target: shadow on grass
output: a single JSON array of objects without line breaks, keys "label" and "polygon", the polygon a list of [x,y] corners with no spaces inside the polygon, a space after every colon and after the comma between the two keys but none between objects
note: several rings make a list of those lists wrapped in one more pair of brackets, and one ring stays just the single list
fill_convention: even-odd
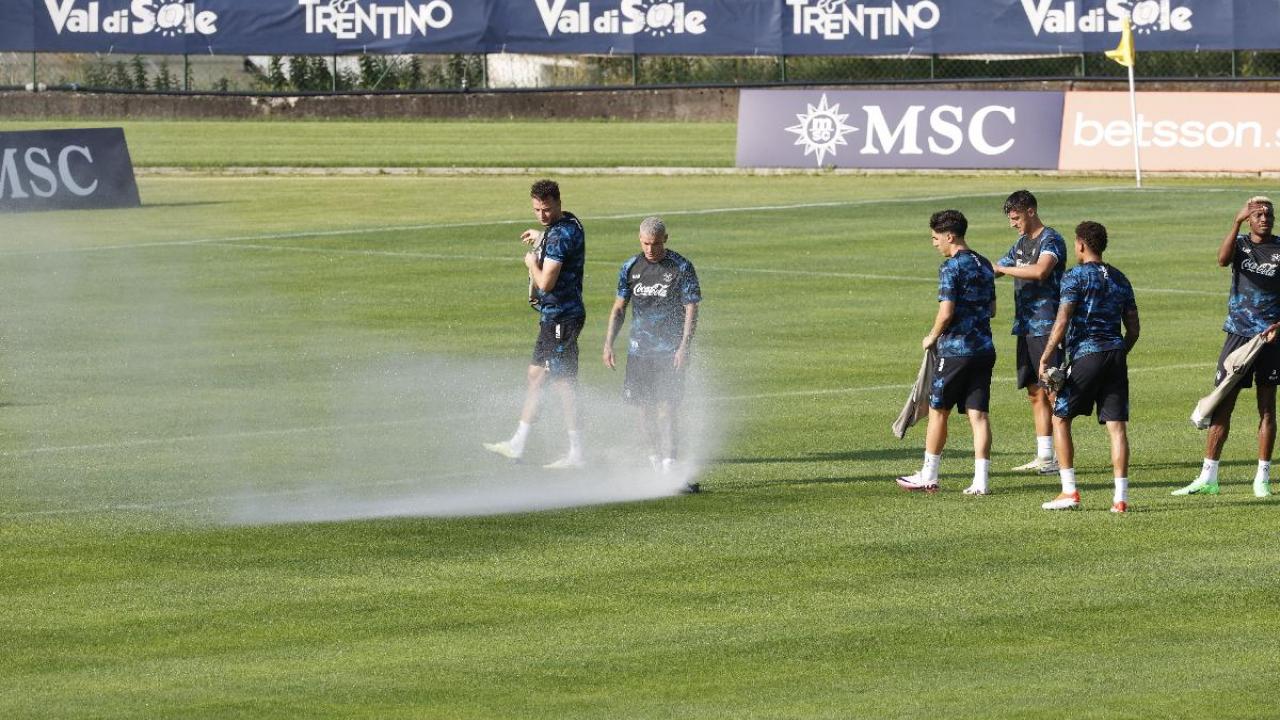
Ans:
[{"label": "shadow on grass", "polygon": [[183,208],[226,205],[230,201],[221,201],[207,200],[205,201],[185,201],[163,202],[143,202],[142,208]]},{"label": "shadow on grass", "polygon": [[737,465],[787,463],[835,462],[918,460],[921,452],[919,448],[893,448],[887,449],[807,453],[788,456],[760,457],[718,458],[712,462],[719,464]]}]

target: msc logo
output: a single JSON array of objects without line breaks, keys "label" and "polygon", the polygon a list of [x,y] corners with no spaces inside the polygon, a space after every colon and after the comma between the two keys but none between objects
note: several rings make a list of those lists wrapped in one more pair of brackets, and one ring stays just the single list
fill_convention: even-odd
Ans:
[{"label": "msc logo", "polygon": [[706,32],[707,14],[701,11],[688,11],[684,2],[668,0],[622,0],[617,9],[603,10],[593,16],[591,2],[587,1],[578,2],[576,7],[570,7],[567,0],[535,0],[548,37],[556,33],[571,34],[635,35],[643,32],[655,37],[663,37],[673,34],[701,35]]},{"label": "msc logo", "polygon": [[799,123],[784,130],[797,136],[794,144],[805,148],[805,156],[816,155],[817,165],[821,167],[826,156],[837,156],[839,148],[850,144],[845,136],[865,130],[865,135],[857,153],[864,156],[883,155],[911,156],[929,154],[940,156],[954,155],[966,147],[986,156],[999,156],[1013,148],[1015,141],[1011,134],[1000,134],[991,121],[997,115],[1010,130],[1016,124],[1017,114],[1014,106],[990,105],[979,107],[966,117],[966,108],[956,105],[941,104],[932,107],[921,104],[911,105],[898,117],[891,120],[881,105],[863,105],[861,127],[845,123],[852,113],[841,113],[839,104],[829,105],[825,93],[818,105],[807,104],[807,112],[795,114]]},{"label": "msc logo", "polygon": [[20,161],[18,148],[5,148],[0,158],[0,200],[24,200],[34,196],[38,198],[52,198],[63,189],[78,197],[88,197],[97,190],[99,182],[95,179],[84,184],[74,176],[71,166],[74,155],[90,165],[94,162],[90,147],[78,145],[69,145],[53,152],[48,147],[31,147],[22,152]]},{"label": "msc logo", "polygon": [[839,104],[828,105],[828,97],[824,93],[818,106],[808,104],[806,113],[797,114],[798,124],[787,128],[786,131],[798,135],[794,144],[804,146],[806,156],[816,154],[816,164],[820,167],[828,153],[834,157],[837,153],[837,146],[844,146],[848,144],[844,136],[849,133],[856,132],[858,128],[844,124],[849,114],[841,114]]},{"label": "msc logo", "polygon": [[95,0],[78,7],[77,0],[43,0],[56,33],[98,33],[144,35],[154,33],[169,37],[187,34],[211,35],[217,32],[218,14],[212,11],[199,11],[196,3],[188,0],[133,0],[129,8],[103,14],[100,2]]}]

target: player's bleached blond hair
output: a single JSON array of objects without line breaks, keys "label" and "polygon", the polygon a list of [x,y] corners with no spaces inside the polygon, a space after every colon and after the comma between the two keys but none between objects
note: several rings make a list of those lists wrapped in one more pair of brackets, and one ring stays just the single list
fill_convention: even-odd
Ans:
[{"label": "player's bleached blond hair", "polygon": [[1248,201],[1249,204],[1253,204],[1258,203],[1265,204],[1274,208],[1274,204],[1270,198],[1265,196],[1260,195],[1258,196],[1251,197]]},{"label": "player's bleached blond hair", "polygon": [[642,237],[662,238],[667,236],[667,230],[664,221],[659,217],[655,216],[645,217],[640,226],[639,233]]}]

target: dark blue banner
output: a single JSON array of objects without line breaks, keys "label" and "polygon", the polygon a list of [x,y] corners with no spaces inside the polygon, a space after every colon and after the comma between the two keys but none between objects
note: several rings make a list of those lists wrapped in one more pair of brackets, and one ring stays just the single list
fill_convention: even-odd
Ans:
[{"label": "dark blue banner", "polygon": [[1137,51],[1280,49],[1280,0],[0,0],[0,51],[232,54],[479,53],[702,55],[860,55],[1057,54],[1111,50],[1118,41],[1121,18],[1132,17]]},{"label": "dark blue banner", "polygon": [[138,207],[140,202],[133,169],[122,129],[118,128],[85,129],[0,133],[0,211],[17,211]]}]

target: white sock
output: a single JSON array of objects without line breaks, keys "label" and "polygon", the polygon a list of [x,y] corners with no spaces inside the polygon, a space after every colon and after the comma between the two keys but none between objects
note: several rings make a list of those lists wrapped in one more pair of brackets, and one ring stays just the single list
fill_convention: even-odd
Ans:
[{"label": "white sock", "polygon": [[520,420],[516,431],[508,443],[517,454],[521,454],[525,445],[531,429],[531,424]]},{"label": "white sock", "polygon": [[1074,468],[1061,468],[1059,472],[1062,486],[1062,492],[1065,494],[1071,494],[1077,492],[1076,484],[1076,480]]},{"label": "white sock", "polygon": [[1115,488],[1114,492],[1113,503],[1127,502],[1128,488],[1128,477],[1116,477],[1114,480]]},{"label": "white sock", "polygon": [[939,472],[940,460],[941,456],[932,454],[925,452],[923,466],[921,472],[921,477],[926,480],[933,481],[937,481]]},{"label": "white sock", "polygon": [[1200,477],[1210,482],[1217,482],[1219,466],[1220,461],[1207,458],[1204,459]]},{"label": "white sock", "polygon": [[1037,452],[1037,458],[1044,460],[1052,459],[1053,455],[1053,447],[1052,436],[1036,436]]},{"label": "white sock", "polygon": [[582,448],[581,435],[580,431],[568,431],[569,446],[568,455],[570,459],[581,459],[582,455]]},{"label": "white sock", "polygon": [[975,459],[973,485],[984,489],[988,487],[989,479],[990,458],[986,459]]},{"label": "white sock", "polygon": [[1269,482],[1270,476],[1271,462],[1269,461],[1259,460],[1257,470],[1255,476],[1255,480]]}]

